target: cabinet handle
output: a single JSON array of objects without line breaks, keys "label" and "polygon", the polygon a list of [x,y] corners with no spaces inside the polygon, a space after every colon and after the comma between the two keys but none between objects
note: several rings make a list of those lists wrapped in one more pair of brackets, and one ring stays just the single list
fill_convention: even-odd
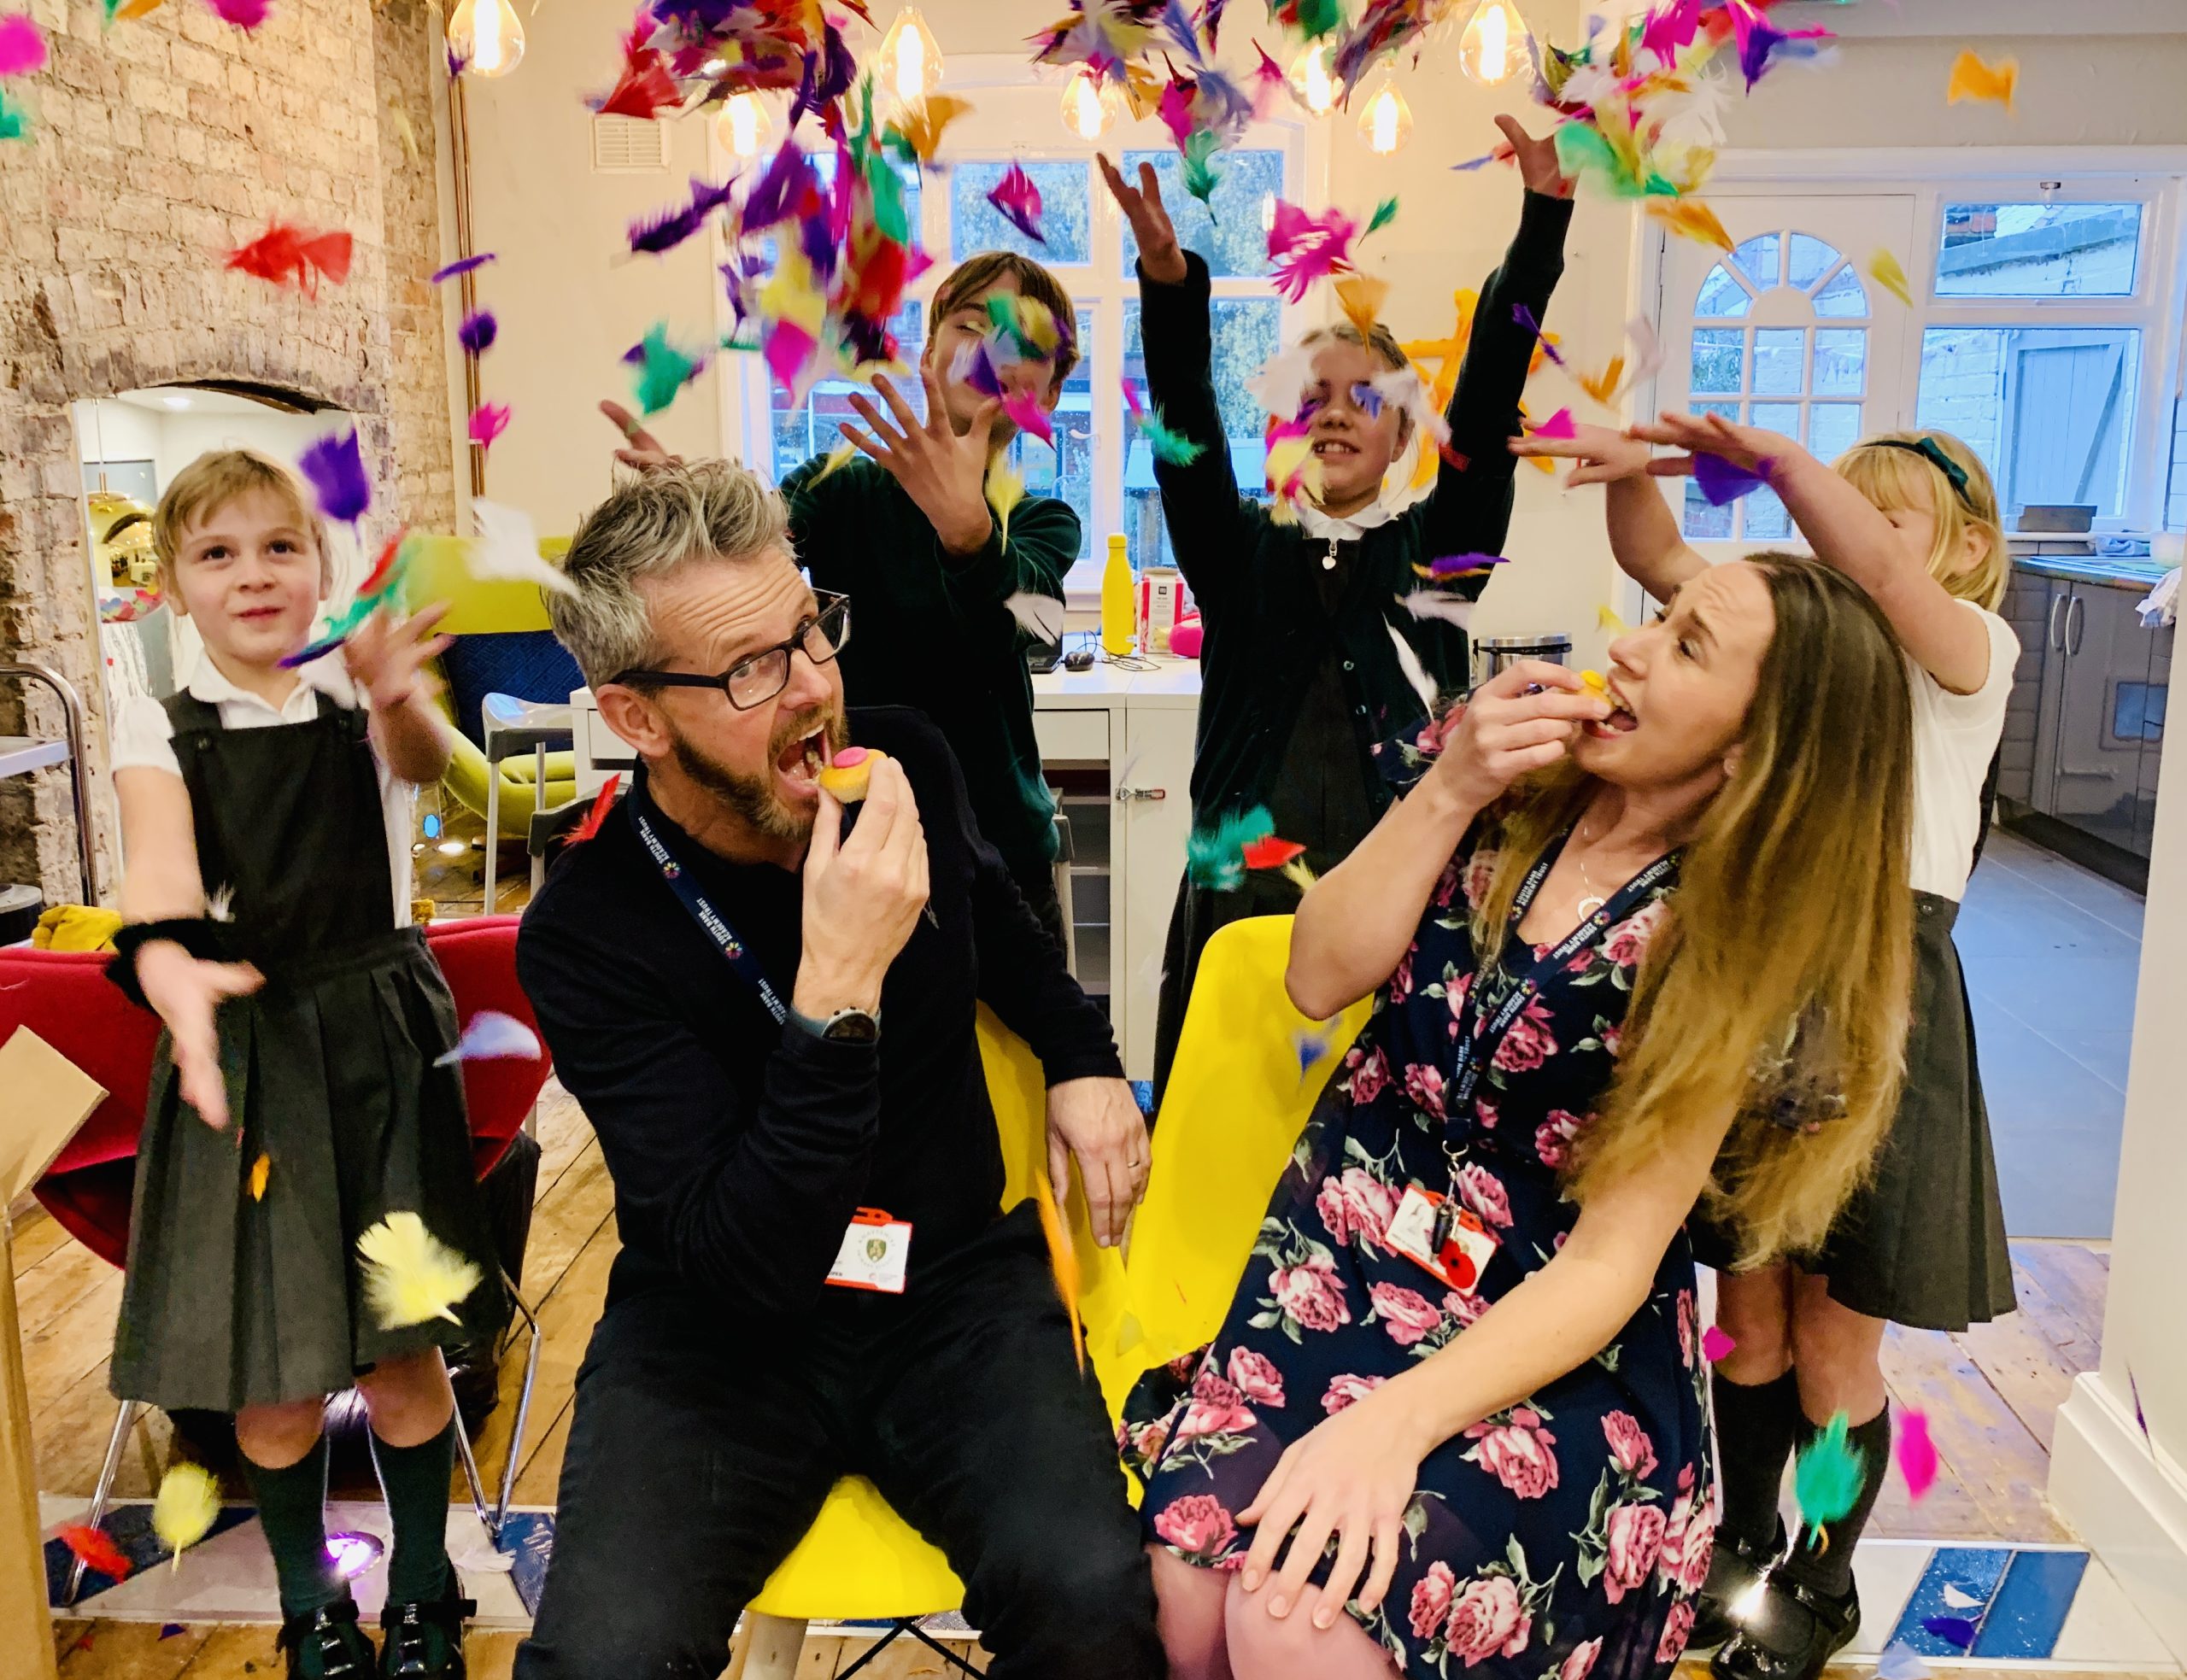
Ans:
[{"label": "cabinet handle", "polygon": [[2066,621],[2067,651],[2069,656],[2078,654],[2081,648],[2085,614],[2085,600],[2076,592],[2072,595]]},{"label": "cabinet handle", "polygon": [[1166,789],[1160,787],[1151,788],[1119,786],[1113,795],[1116,801],[1121,803],[1137,801],[1161,801],[1166,799]]},{"label": "cabinet handle", "polygon": [[2068,606],[2071,598],[2069,593],[2061,593],[2053,597],[2050,606],[2046,637],[2047,645],[2056,651],[2064,652],[2065,647],[2061,620],[2061,612]]},{"label": "cabinet handle", "polygon": [[2075,777],[2089,779],[2115,780],[2118,773],[2114,770],[2103,768],[2074,768],[2061,765],[2055,768],[2055,773],[2061,777]]}]

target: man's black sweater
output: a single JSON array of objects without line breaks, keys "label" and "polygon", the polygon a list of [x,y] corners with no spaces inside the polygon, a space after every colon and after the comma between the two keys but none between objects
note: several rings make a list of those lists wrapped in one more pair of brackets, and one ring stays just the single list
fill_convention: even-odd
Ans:
[{"label": "man's black sweater", "polygon": [[[917,798],[929,855],[933,923],[923,918],[884,978],[877,1047],[824,1041],[795,1021],[777,1027],[757,993],[693,919],[644,851],[623,807],[562,859],[524,918],[517,964],[560,1076],[594,1125],[612,1178],[622,1249],[610,1282],[611,1302],[648,1289],[681,1288],[733,1320],[780,1320],[829,1309],[849,1292],[824,1285],[854,1210],[872,1206],[914,1225],[907,1287],[916,1295],[923,1272],[996,1220],[1005,1174],[975,1033],[975,1003],[983,1001],[1041,1057],[1049,1082],[1122,1073],[1107,1021],[1074,981],[971,817],[962,774],[941,735],[917,712],[882,707],[850,713],[853,738],[898,758]],[[801,875],[771,865],[729,863],[659,817],[664,840],[786,998],[793,989],[801,950]]]}]

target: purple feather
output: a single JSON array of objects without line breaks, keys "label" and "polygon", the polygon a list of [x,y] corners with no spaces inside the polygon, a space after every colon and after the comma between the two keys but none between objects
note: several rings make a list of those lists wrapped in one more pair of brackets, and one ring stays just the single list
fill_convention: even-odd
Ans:
[{"label": "purple feather", "polygon": [[747,196],[742,217],[742,229],[748,233],[776,225],[793,215],[813,176],[811,167],[794,135],[781,148]]},{"label": "purple feather", "polygon": [[1921,1626],[1930,1634],[1961,1652],[1969,1650],[1977,1638],[1979,1630],[1975,1624],[1962,1617],[1934,1615],[1923,1618]]},{"label": "purple feather", "polygon": [[1514,320],[1519,326],[1534,337],[1550,360],[1561,368],[1566,366],[1563,357],[1545,336],[1536,316],[1525,304],[1514,305]]},{"label": "purple feather", "polygon": [[1495,161],[1496,154],[1492,152],[1450,166],[1452,171],[1468,173],[1477,171]]},{"label": "purple feather", "polygon": [[988,398],[1001,398],[1004,389],[988,344],[983,339],[978,343],[964,347],[956,354],[949,371],[951,378]]},{"label": "purple feather", "polygon": [[1438,557],[1430,560],[1428,568],[1431,577],[1440,578],[1465,575],[1506,563],[1507,557],[1481,553],[1469,553]]},{"label": "purple feather", "polygon": [[490,311],[481,309],[466,318],[458,328],[460,341],[466,354],[475,357],[482,354],[495,342],[498,329],[496,319]]},{"label": "purple feather", "polygon": [[298,460],[298,468],[314,489],[320,513],[326,518],[354,524],[371,506],[371,489],[361,460],[358,435],[353,427],[348,432],[320,438],[307,448]]},{"label": "purple feather", "polygon": [[660,255],[675,248],[699,231],[701,219],[688,204],[664,210],[630,223],[628,229],[628,244],[631,253]]},{"label": "purple feather", "polygon": [[1724,506],[1763,487],[1769,462],[1762,461],[1763,472],[1751,472],[1718,455],[1704,453],[1694,456],[1693,477],[1711,506]]},{"label": "purple feather", "polygon": [[495,260],[495,253],[488,252],[463,258],[439,268],[430,276],[430,283],[437,285],[454,278],[470,272]]}]

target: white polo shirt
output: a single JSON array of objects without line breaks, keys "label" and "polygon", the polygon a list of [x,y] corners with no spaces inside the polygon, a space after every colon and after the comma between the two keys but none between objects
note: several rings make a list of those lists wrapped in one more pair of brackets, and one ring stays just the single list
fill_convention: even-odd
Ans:
[{"label": "white polo shirt", "polygon": [[2015,633],[2002,618],[1969,601],[1958,604],[1982,619],[1990,643],[1989,669],[1981,687],[1970,694],[1952,694],[1921,666],[1908,660],[1913,717],[1914,786],[1911,884],[1914,889],[1958,902],[1963,896],[1971,871],[1973,851],[1982,817],[1979,798],[1990,763],[1999,744],[2020,649]]}]

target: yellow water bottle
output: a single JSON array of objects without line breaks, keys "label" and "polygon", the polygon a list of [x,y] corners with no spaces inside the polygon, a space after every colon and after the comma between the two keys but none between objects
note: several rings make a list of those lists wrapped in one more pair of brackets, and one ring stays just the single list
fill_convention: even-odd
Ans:
[{"label": "yellow water bottle", "polygon": [[1123,534],[1112,534],[1107,539],[1107,556],[1102,580],[1100,642],[1105,652],[1114,659],[1128,656],[1134,652],[1137,627],[1136,586]]}]

